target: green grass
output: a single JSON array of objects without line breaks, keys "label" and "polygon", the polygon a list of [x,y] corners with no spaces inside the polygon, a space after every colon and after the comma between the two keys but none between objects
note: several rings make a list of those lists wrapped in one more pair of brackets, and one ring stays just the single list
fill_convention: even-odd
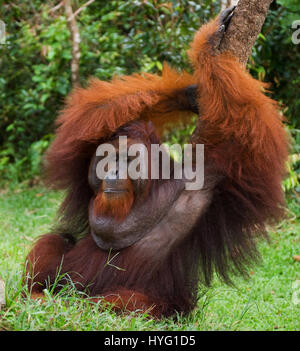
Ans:
[{"label": "green grass", "polygon": [[[0,275],[6,284],[6,305],[0,312],[0,330],[192,330],[300,330],[300,303],[294,303],[292,296],[300,298],[300,262],[293,260],[293,255],[300,255],[300,200],[295,198],[289,201],[288,219],[272,230],[270,244],[264,243],[259,246],[263,259],[262,264],[252,269],[249,281],[236,279],[236,288],[228,287],[216,279],[212,287],[201,292],[198,305],[194,312],[187,317],[179,316],[177,320],[165,319],[158,321],[136,314],[118,316],[108,308],[101,312],[98,305],[90,303],[74,292],[70,297],[58,296],[49,296],[44,303],[23,298],[21,294],[22,288],[21,280],[24,258],[37,236],[47,232],[55,218],[55,214],[61,199],[61,194],[50,192],[39,186],[31,188],[20,186],[12,189],[0,191]],[[298,288],[292,286],[299,279]]]}]

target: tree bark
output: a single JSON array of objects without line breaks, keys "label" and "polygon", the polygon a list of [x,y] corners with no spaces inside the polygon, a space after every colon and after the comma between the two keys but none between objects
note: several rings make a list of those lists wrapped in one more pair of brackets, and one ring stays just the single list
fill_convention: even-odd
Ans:
[{"label": "tree bark", "polygon": [[240,0],[236,8],[230,24],[220,45],[220,51],[229,51],[236,57],[237,57],[242,64],[246,65],[257,37],[260,32],[266,17],[269,7],[273,0]]},{"label": "tree bark", "polygon": [[76,20],[72,9],[71,0],[64,0],[65,13],[66,15],[67,21],[72,38],[72,57],[71,68],[72,84],[74,85],[78,85],[79,83],[79,62],[81,54],[80,51],[80,35]]}]

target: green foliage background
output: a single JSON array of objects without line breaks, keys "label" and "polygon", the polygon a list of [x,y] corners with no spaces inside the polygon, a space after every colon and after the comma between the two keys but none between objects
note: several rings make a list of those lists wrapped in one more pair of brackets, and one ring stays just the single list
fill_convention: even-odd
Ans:
[{"label": "green foliage background", "polygon": [[[11,181],[22,181],[39,175],[41,158],[53,136],[55,118],[62,106],[65,97],[72,87],[70,71],[71,61],[71,42],[63,7],[53,11],[59,1],[0,1],[0,19],[6,23],[6,43],[0,46],[0,179]],[[200,26],[218,13],[220,9],[220,0],[200,0],[196,1],[178,0],[167,1],[159,0],[106,1],[97,0],[76,16],[81,36],[81,49],[80,70],[81,82],[84,86],[91,75],[103,79],[109,79],[116,74],[130,74],[137,71],[159,72],[165,60],[178,69],[190,69],[187,61],[186,50],[195,32]],[[275,98],[281,102],[283,111],[289,120],[288,127],[293,137],[293,147],[290,166],[290,175],[284,185],[286,190],[293,189],[299,190],[300,114],[300,54],[299,45],[292,44],[292,22],[300,19],[300,11],[298,0],[278,0],[273,3],[262,32],[254,48],[250,65],[251,73],[260,79],[271,82]],[[85,1],[73,0],[74,11],[86,2]],[[174,137],[180,139],[182,135],[177,133]]]}]

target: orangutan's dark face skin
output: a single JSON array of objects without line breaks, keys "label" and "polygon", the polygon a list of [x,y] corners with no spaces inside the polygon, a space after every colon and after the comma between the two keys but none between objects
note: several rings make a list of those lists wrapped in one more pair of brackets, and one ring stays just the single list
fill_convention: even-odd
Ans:
[{"label": "orangutan's dark face skin", "polygon": [[[98,163],[105,156],[96,156],[95,152],[90,164],[88,179],[90,186],[94,193],[89,205],[89,223],[92,236],[99,247],[105,250],[113,249],[118,250],[131,246],[136,243],[143,246],[157,246],[157,242],[161,245],[167,237],[168,230],[174,224],[173,232],[169,230],[171,235],[176,239],[176,233],[182,233],[190,230],[190,226],[186,224],[186,218],[192,219],[189,224],[194,225],[194,219],[193,212],[198,213],[199,209],[204,208],[209,201],[205,191],[185,191],[185,179],[172,179],[159,182],[159,186],[151,191],[150,186],[150,180],[146,179],[130,179],[129,175],[126,179],[118,179],[119,172],[118,168],[101,179],[97,175],[96,169]],[[176,213],[179,207],[182,212],[186,207],[187,216],[179,225]],[[120,158],[118,146],[118,138],[108,143],[115,147],[117,155],[116,159]],[[141,143],[141,140],[128,139],[128,147],[135,143]],[[188,198],[191,204],[195,200],[194,207],[190,208],[186,204]],[[151,244],[145,238],[151,234]],[[163,222],[167,217],[168,225],[168,229]],[[160,237],[162,229],[165,233],[164,236]],[[128,163],[133,162],[129,158]],[[153,240],[157,236],[157,240]]]},{"label": "orangutan's dark face skin", "polygon": [[[149,179],[119,179],[118,175],[119,171],[117,167],[116,172],[109,173],[104,179],[99,179],[96,173],[97,164],[103,157],[94,155],[90,163],[88,179],[90,187],[93,189],[94,195],[90,202],[89,209],[89,222],[92,235],[98,246],[105,250],[112,249],[121,249],[132,245],[153,229],[159,222],[164,215],[171,204],[178,196],[183,187],[183,183],[179,182],[170,195],[165,194],[162,190],[158,192],[156,198],[149,197]],[[115,147],[117,161],[119,156],[118,138],[108,143]],[[135,143],[141,143],[141,140],[128,139],[128,147]],[[128,157],[128,166],[132,160]],[[157,203],[154,206],[153,202]]]},{"label": "orangutan's dark face skin", "polygon": [[[96,156],[96,152],[91,161],[89,169],[88,179],[90,187],[92,188],[95,194],[97,194],[102,191],[107,200],[116,200],[120,199],[132,191],[136,197],[145,193],[147,188],[148,180],[142,179],[137,179],[133,180],[128,178],[126,179],[119,179],[118,175],[119,169],[117,168],[116,172],[112,172],[105,177],[105,179],[101,179],[97,176],[96,169],[98,162],[105,157],[103,156]],[[118,160],[120,156],[119,144],[118,139],[115,139],[110,142],[106,143],[112,145],[116,152],[116,158],[117,166],[118,168]],[[128,148],[133,144],[138,144],[142,141],[128,138],[127,143]],[[134,157],[125,155],[127,161],[128,166]]]}]

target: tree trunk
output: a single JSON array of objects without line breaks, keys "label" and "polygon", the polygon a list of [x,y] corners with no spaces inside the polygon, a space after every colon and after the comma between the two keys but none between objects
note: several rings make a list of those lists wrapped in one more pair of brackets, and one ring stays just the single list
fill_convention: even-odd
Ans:
[{"label": "tree trunk", "polygon": [[242,64],[246,65],[252,49],[257,37],[260,32],[266,17],[269,7],[273,0],[240,0],[235,11],[234,15],[223,39],[220,45],[220,51],[229,51],[236,57],[237,57]]},{"label": "tree trunk", "polygon": [[79,71],[80,49],[80,35],[75,16],[72,9],[71,0],[64,0],[65,12],[69,28],[72,38],[72,57],[71,68],[72,82],[73,86],[79,84]]}]

